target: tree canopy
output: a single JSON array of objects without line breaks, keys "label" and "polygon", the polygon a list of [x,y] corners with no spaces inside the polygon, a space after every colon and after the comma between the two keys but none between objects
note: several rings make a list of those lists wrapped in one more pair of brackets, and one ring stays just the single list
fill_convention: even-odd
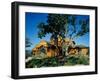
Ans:
[{"label": "tree canopy", "polygon": [[[39,29],[38,36],[40,38],[45,37],[46,34],[50,33],[53,35],[51,37],[55,39],[57,39],[59,35],[60,36],[63,38],[67,37],[71,39],[73,39],[73,38],[82,36],[89,32],[89,19],[84,19],[78,20],[76,15],[72,15],[60,14],[48,14],[47,18],[47,22],[46,23],[42,22],[39,23],[38,28]],[[79,27],[81,28],[78,28]]]}]

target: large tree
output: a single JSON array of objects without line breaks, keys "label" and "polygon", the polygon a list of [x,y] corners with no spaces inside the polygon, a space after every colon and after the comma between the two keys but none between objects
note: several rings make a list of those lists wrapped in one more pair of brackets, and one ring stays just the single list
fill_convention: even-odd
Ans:
[{"label": "large tree", "polygon": [[[61,36],[63,40],[66,36],[67,37],[71,39],[74,39],[76,37],[82,36],[86,34],[88,31],[89,33],[89,20],[88,19],[84,19],[78,20],[77,16],[73,15],[59,14],[48,14],[47,18],[47,22],[46,23],[42,22],[39,23],[38,28],[39,29],[38,36],[40,38],[45,37],[46,34],[50,33],[51,34],[51,38],[53,38],[56,46],[57,46],[58,49],[58,37]],[[81,28],[78,28],[79,27]]]}]

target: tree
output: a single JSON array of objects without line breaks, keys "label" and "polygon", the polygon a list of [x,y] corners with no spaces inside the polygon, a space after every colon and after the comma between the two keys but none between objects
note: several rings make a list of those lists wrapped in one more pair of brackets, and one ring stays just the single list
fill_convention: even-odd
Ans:
[{"label": "tree", "polygon": [[78,21],[77,16],[71,15],[69,17],[68,15],[68,20],[67,31],[66,36],[71,39],[72,39],[72,40],[76,38],[84,35],[89,32],[89,19],[87,18],[88,19],[83,19],[79,20]]},{"label": "tree", "polygon": [[[60,14],[48,14],[47,18],[47,22],[45,23],[43,22],[39,23],[38,28],[39,29],[38,36],[40,38],[45,37],[46,34],[50,33],[51,34],[51,38],[53,38],[56,46],[60,52],[60,50],[58,46],[58,37],[60,36],[64,39],[66,37],[71,38],[69,39],[73,39],[73,38],[85,35],[88,31],[89,33],[89,29],[88,24],[89,20],[82,20],[78,21],[76,17],[77,16],[72,15]],[[80,26],[80,29],[78,29],[76,28],[78,27],[79,26]],[[79,25],[77,27],[77,24]]]},{"label": "tree", "polygon": [[31,47],[32,43],[30,42],[29,38],[26,37],[25,42],[25,48],[26,46],[25,50],[25,54],[26,52],[25,58],[29,58],[27,57],[31,56],[32,52],[28,49],[26,48]]},{"label": "tree", "polygon": [[25,43],[25,47],[30,47],[32,44],[28,38],[26,36]]}]

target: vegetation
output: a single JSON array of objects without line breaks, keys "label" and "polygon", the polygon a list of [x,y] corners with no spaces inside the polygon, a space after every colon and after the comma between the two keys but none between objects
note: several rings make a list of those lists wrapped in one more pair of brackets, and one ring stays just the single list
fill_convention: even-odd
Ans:
[{"label": "vegetation", "polygon": [[69,56],[67,59],[67,61],[66,65],[89,65],[89,57],[87,56],[85,56],[81,54],[79,55],[73,56]]},{"label": "vegetation", "polygon": [[[40,38],[45,37],[46,34],[50,33],[51,34],[51,38],[54,39],[55,46],[57,47],[59,52],[58,53],[59,56],[61,54],[62,55],[60,52],[60,50],[58,46],[58,38],[59,36],[62,37],[62,41],[65,37],[72,39],[73,41],[74,38],[82,36],[89,32],[89,20],[88,19],[84,20],[80,20],[78,21],[76,16],[72,15],[60,14],[48,14],[47,19],[47,23],[41,22],[38,26],[39,31],[38,34],[39,39]],[[81,26],[80,27],[80,30],[79,27],[77,25]]]},{"label": "vegetation", "polygon": [[25,47],[30,47],[32,44],[29,39],[29,38],[26,37],[25,42]]},{"label": "vegetation", "polygon": [[[26,68],[31,68],[48,67],[65,66],[82,65],[89,65],[89,57],[88,55],[80,54],[71,56],[73,55],[65,55],[66,52],[68,52],[68,48],[72,46],[68,46],[64,44],[64,39],[66,38],[70,38],[68,39],[75,40],[73,39],[84,35],[89,32],[89,21],[88,19],[84,20],[80,19],[82,20],[77,20],[77,16],[72,15],[58,14],[48,14],[47,18],[47,22],[46,23],[42,22],[41,21],[38,25],[38,36],[41,40],[41,38],[46,36],[47,34],[51,34],[51,39],[55,40],[54,41],[54,45],[52,45],[57,47],[55,47],[57,50],[57,56],[46,58],[46,54],[44,49],[42,48],[44,47],[38,48],[38,53],[40,54],[38,54],[35,56],[34,57],[35,54],[32,56],[33,58],[27,62],[26,63]],[[60,36],[61,37],[63,42],[63,45],[59,46],[58,44],[58,40]],[[31,46],[31,42],[30,44],[29,39],[26,39],[26,48]],[[50,45],[48,48],[51,49]],[[27,49],[26,52],[28,55]],[[27,59],[27,56],[26,57]]]},{"label": "vegetation", "polygon": [[33,59],[26,63],[26,68],[34,68],[47,67],[52,67],[63,66],[67,66],[80,65],[89,65],[89,57],[88,56],[80,55],[82,54],[74,56],[69,56],[65,57],[63,61],[59,61],[57,58],[57,57],[46,58],[40,59],[33,58]]},{"label": "vegetation", "polygon": [[25,42],[25,48],[26,46],[25,53],[26,53],[25,56],[26,59],[31,56],[32,56],[31,51],[26,48],[31,47],[32,43],[30,42],[29,38],[26,37]]}]

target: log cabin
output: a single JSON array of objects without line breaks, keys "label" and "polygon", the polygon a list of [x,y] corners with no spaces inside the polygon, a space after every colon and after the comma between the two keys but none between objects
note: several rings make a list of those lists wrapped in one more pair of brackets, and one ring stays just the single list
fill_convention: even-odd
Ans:
[{"label": "log cabin", "polygon": [[68,52],[69,55],[76,55],[80,54],[85,55],[89,55],[89,47],[84,47],[86,46],[80,47],[81,46],[77,46],[73,48],[71,47],[69,47]]},{"label": "log cabin", "polygon": [[[40,50],[42,47],[45,51],[44,55],[45,53],[46,55],[46,57],[52,57],[56,56],[63,51],[60,49],[62,49],[61,45],[62,47],[62,41],[60,40],[59,39],[58,44],[59,48],[58,48],[54,45],[54,41],[51,41],[48,46],[48,43],[46,41],[42,40],[42,42],[41,40],[39,44],[35,46],[35,49],[34,47],[32,51],[34,55],[40,54],[41,51]],[[65,44],[69,45],[68,50],[66,51],[68,54],[69,55],[76,55],[81,54],[88,55],[89,53],[89,47],[84,46],[80,45],[75,45],[75,42],[73,41],[67,40],[66,39]],[[59,49],[61,50],[58,50]]]}]

